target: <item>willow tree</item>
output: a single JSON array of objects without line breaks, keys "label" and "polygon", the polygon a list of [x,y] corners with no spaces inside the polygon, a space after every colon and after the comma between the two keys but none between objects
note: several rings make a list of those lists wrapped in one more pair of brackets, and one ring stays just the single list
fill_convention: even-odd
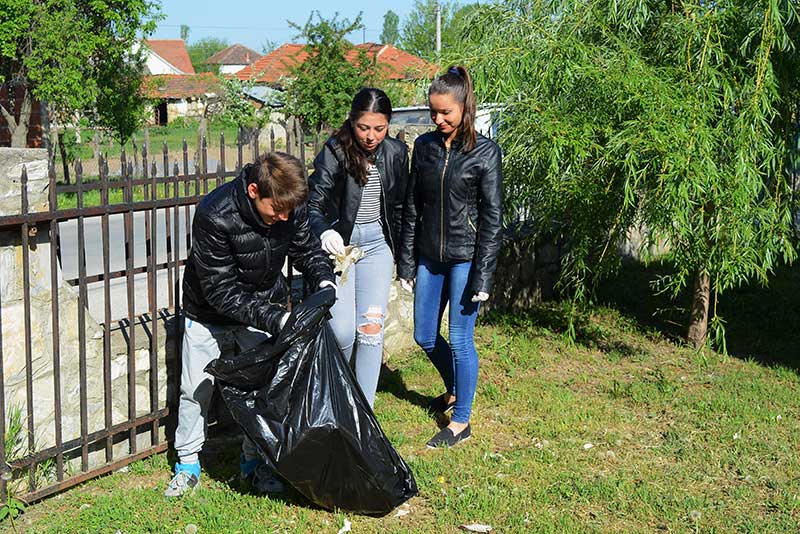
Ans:
[{"label": "willow tree", "polygon": [[788,172],[800,84],[798,0],[539,0],[484,5],[475,15],[458,57],[472,68],[478,93],[485,100],[505,105],[499,138],[504,151],[511,213],[523,214],[562,236],[570,246],[563,263],[562,281],[574,299],[587,299],[598,282],[619,264],[616,246],[632,226],[646,229],[642,252],[645,258],[653,245],[666,246],[673,271],[654,282],[654,291],[670,291],[675,299],[687,287],[693,288],[687,340],[697,347],[705,342],[710,325],[715,341],[724,345],[724,326],[715,308],[721,292],[754,279],[766,283],[775,264],[795,259],[791,213],[792,190]]}]

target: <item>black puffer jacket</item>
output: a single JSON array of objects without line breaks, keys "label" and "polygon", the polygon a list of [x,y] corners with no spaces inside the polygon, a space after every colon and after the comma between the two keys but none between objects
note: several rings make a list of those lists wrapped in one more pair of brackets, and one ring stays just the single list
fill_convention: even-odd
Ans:
[{"label": "black puffer jacket", "polygon": [[285,305],[289,290],[288,282],[281,271],[287,254],[314,288],[325,280],[334,280],[331,263],[320,247],[319,240],[310,232],[306,205],[296,206],[287,220],[268,225],[264,223],[246,192],[248,169],[248,165],[236,179],[217,188],[206,196],[196,208],[192,226],[192,244],[184,273],[183,290],[183,305],[186,316],[202,322],[217,324],[244,324],[271,333],[278,333],[280,320],[286,311]]},{"label": "black puffer jacket", "polygon": [[403,239],[398,267],[398,277],[408,279],[415,277],[418,254],[440,262],[473,261],[474,271],[469,287],[473,293],[490,292],[501,241],[503,192],[502,187],[502,157],[498,144],[479,134],[475,148],[464,154],[459,141],[453,141],[450,150],[446,149],[442,135],[435,131],[424,134],[416,139],[411,164],[411,183],[404,221]]},{"label": "black puffer jacket", "polygon": [[[314,233],[319,237],[327,229],[334,229],[341,235],[345,244],[349,244],[356,217],[360,206],[363,187],[345,171],[344,154],[335,138],[330,138],[315,159],[314,163],[315,169],[309,179],[310,190],[308,204],[310,222]],[[387,242],[396,257],[400,241],[401,223],[403,215],[403,205],[406,199],[409,182],[408,150],[404,142],[387,136],[379,146],[375,154],[375,164],[381,176],[382,189],[381,216]]]}]

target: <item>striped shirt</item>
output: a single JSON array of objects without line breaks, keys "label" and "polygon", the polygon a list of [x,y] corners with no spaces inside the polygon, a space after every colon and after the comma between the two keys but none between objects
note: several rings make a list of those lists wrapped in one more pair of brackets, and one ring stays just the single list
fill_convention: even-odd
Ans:
[{"label": "striped shirt", "polygon": [[381,196],[381,183],[379,171],[375,165],[369,164],[367,175],[368,180],[367,184],[363,187],[360,207],[355,222],[357,224],[364,224],[374,222],[380,220]]}]

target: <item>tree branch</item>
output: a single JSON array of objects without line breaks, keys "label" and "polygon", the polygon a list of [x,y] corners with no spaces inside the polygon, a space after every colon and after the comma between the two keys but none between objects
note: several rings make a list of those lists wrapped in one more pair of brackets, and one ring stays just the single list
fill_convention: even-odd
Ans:
[{"label": "tree branch", "polygon": [[12,131],[16,129],[17,123],[12,114],[0,103],[0,111],[7,122],[10,130]]}]

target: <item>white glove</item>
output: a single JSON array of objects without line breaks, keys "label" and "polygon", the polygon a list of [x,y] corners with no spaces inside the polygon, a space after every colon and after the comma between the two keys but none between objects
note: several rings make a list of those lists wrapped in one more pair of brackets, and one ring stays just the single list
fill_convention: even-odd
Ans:
[{"label": "white glove", "polygon": [[474,295],[471,299],[472,302],[484,302],[488,300],[489,296],[489,294],[485,292],[478,292],[478,293]]},{"label": "white glove", "polygon": [[345,255],[345,247],[341,235],[336,231],[332,229],[324,231],[321,235],[321,245],[323,250],[329,254],[341,256]]},{"label": "white glove", "polygon": [[337,285],[333,282],[329,280],[324,280],[319,284],[319,288],[321,289],[327,287],[331,287],[333,288],[335,293],[337,293]]},{"label": "white glove", "polygon": [[400,285],[402,289],[409,293],[413,293],[414,287],[414,280],[412,279],[408,280],[400,278],[402,279],[398,280],[400,281]]},{"label": "white glove", "polygon": [[279,325],[280,329],[282,330],[285,326],[291,314],[288,312],[286,312],[281,319]]}]

